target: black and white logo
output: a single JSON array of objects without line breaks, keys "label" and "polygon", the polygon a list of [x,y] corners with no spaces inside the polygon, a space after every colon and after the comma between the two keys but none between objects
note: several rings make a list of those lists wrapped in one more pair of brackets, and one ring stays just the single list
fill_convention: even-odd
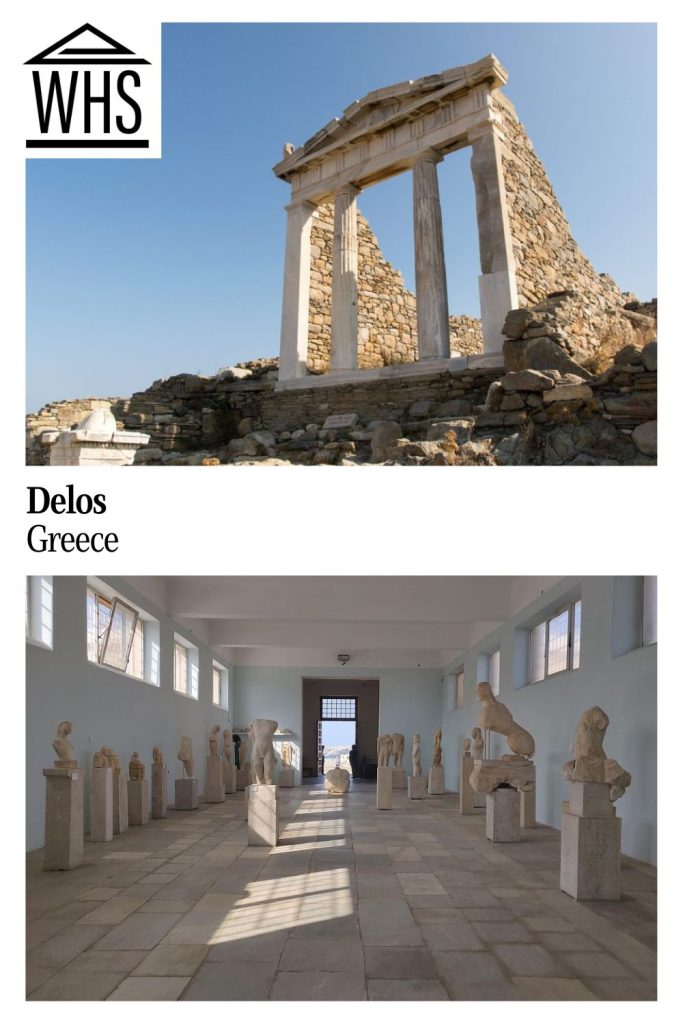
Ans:
[{"label": "black and white logo", "polygon": [[[28,156],[76,156],[80,157],[95,156],[160,156],[160,70],[148,56],[130,48],[91,24],[86,23],[38,53],[24,64],[30,77],[26,147]],[[161,62],[157,43],[155,56],[157,65]]]}]

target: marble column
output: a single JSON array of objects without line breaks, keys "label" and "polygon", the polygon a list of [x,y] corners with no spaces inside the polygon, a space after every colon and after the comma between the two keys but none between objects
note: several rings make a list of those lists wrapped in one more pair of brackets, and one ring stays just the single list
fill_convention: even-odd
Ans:
[{"label": "marble column", "polygon": [[336,192],[334,206],[331,335],[330,365],[332,370],[349,370],[357,368],[358,331],[358,280],[357,204],[356,199],[360,189],[347,183]]},{"label": "marble column", "polygon": [[307,202],[297,202],[286,207],[288,216],[287,224],[279,370],[279,380],[286,380],[306,376],[309,328],[310,266],[311,262],[310,241],[312,221],[316,206]]},{"label": "marble column", "polygon": [[484,353],[501,352],[503,345],[502,327],[507,313],[518,306],[518,301],[512,238],[509,222],[501,153],[501,142],[493,126],[489,126],[472,141],[471,167],[475,188],[481,271],[479,283],[484,346]]},{"label": "marble column", "polygon": [[436,164],[443,159],[437,152],[429,151],[418,159],[413,168],[413,208],[418,350],[418,359],[448,358],[450,354],[450,342],[443,232],[437,170]]}]

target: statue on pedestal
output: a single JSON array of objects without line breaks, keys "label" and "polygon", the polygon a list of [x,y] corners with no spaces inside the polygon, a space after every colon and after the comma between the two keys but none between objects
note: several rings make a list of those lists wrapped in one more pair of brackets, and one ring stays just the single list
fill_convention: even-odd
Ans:
[{"label": "statue on pedestal", "polygon": [[93,769],[100,768],[104,768],[108,767],[107,757],[101,751],[96,751],[93,755],[93,761],[92,763]]},{"label": "statue on pedestal", "polygon": [[391,734],[393,759],[394,763],[393,767],[402,767],[403,762],[405,739],[403,734],[396,733]]},{"label": "statue on pedestal", "polygon": [[434,736],[433,757],[432,762],[432,766],[440,766],[442,761],[442,748],[441,744],[442,736],[442,730],[438,729]]},{"label": "statue on pedestal", "polygon": [[214,725],[211,729],[209,735],[209,755],[216,758],[220,758],[218,734],[221,732],[221,725]]},{"label": "statue on pedestal", "polygon": [[165,764],[163,754],[160,748],[155,746],[153,749],[153,764]]},{"label": "statue on pedestal", "polygon": [[481,705],[479,720],[479,726],[505,736],[509,747],[513,754],[525,759],[533,756],[535,748],[534,740],[530,733],[515,722],[508,708],[494,696],[489,682],[479,682],[476,687],[477,699]]},{"label": "statue on pedestal", "polygon": [[582,714],[577,725],[574,747],[575,758],[565,763],[562,768],[563,776],[573,782],[605,783],[610,785],[610,800],[614,802],[623,795],[631,782],[631,775],[617,761],[606,756],[603,746],[604,735],[609,724],[609,717],[600,707],[594,706]]},{"label": "statue on pedestal", "polygon": [[57,734],[52,744],[54,750],[59,759],[54,761],[54,768],[73,769],[78,768],[78,764],[74,749],[67,737],[71,732],[73,724],[69,721],[63,721],[58,724],[57,730]]},{"label": "statue on pedestal", "polygon": [[227,765],[232,765],[233,749],[233,738],[232,729],[228,728],[228,729],[223,730],[223,750]]},{"label": "statue on pedestal", "polygon": [[475,726],[472,730],[472,758],[481,760],[484,755],[484,740],[481,728]]},{"label": "statue on pedestal", "polygon": [[105,757],[109,766],[111,767],[115,773],[121,771],[120,758],[110,746],[103,746],[100,751]]},{"label": "statue on pedestal", "polygon": [[194,778],[194,763],[191,737],[185,736],[181,736],[181,744],[177,755],[178,759],[183,763],[184,775],[189,778]]},{"label": "statue on pedestal", "polygon": [[393,737],[389,734],[385,734],[377,738],[378,767],[389,767],[393,749]]},{"label": "statue on pedestal", "polygon": [[139,754],[136,750],[133,754],[129,763],[129,779],[132,781],[142,781],[145,776],[145,767],[140,758]]},{"label": "statue on pedestal", "polygon": [[252,743],[253,770],[256,784],[272,785],[275,765],[275,753],[273,743],[273,737],[279,725],[276,720],[254,719],[248,728]]},{"label": "statue on pedestal", "polygon": [[412,756],[413,776],[422,776],[421,764],[420,734],[413,734]]}]

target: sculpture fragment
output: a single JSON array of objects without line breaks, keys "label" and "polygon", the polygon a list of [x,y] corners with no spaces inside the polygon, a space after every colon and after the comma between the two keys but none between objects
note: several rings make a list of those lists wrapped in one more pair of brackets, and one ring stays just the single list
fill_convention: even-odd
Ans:
[{"label": "sculpture fragment", "polygon": [[603,745],[604,736],[609,723],[609,717],[600,707],[594,706],[582,714],[577,725],[574,748],[575,758],[563,764],[562,773],[565,778],[573,782],[607,783],[610,787],[609,797],[612,802],[623,796],[631,781],[631,775],[615,760],[607,757]]}]

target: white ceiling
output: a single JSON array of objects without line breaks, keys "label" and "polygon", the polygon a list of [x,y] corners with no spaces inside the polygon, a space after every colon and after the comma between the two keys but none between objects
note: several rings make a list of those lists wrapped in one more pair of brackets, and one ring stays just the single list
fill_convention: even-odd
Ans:
[{"label": "white ceiling", "polygon": [[395,577],[171,576],[167,577],[125,577],[130,584],[235,664],[316,667],[336,666],[338,653],[350,654],[350,667],[442,667],[558,582],[562,577],[514,576],[454,577]]}]

